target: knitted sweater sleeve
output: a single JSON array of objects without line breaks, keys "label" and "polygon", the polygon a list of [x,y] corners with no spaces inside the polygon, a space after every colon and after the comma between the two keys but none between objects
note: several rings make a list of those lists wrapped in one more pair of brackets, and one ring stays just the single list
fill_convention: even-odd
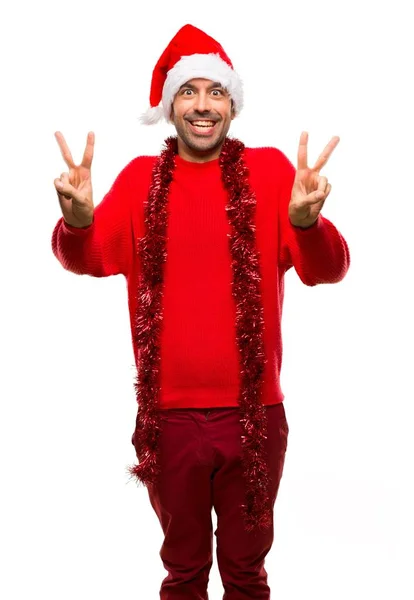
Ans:
[{"label": "knitted sweater sleeve", "polygon": [[335,283],[341,281],[345,276],[350,266],[350,256],[347,242],[331,222],[320,214],[315,224],[305,230],[291,225],[288,213],[290,198],[296,171],[293,165],[283,153],[277,151],[279,164],[278,169],[280,176],[279,197],[280,261],[287,269],[293,266],[304,285],[312,286],[323,283]]},{"label": "knitted sweater sleeve", "polygon": [[56,257],[65,269],[77,274],[86,274],[97,277],[102,277],[120,274],[128,275],[133,254],[131,215],[131,162],[118,175],[109,191],[95,208],[93,222],[88,228],[76,228],[66,224],[62,216],[55,226],[52,237],[52,250]]}]

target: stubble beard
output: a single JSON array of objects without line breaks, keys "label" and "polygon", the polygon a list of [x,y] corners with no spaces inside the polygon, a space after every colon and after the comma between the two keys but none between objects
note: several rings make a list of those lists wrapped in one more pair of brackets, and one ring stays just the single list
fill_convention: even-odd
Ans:
[{"label": "stubble beard", "polygon": [[[177,134],[185,145],[193,151],[201,153],[208,153],[212,152],[221,146],[225,139],[229,129],[230,123],[223,128],[218,138],[210,140],[200,138],[199,140],[186,132],[186,121],[177,119],[173,114],[173,123],[177,132]],[[220,126],[222,122],[218,122],[215,127]]]}]

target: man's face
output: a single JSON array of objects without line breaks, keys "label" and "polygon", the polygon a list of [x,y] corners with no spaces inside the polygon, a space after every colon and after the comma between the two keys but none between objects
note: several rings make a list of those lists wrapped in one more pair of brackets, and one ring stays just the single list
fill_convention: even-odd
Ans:
[{"label": "man's face", "polygon": [[234,117],[231,98],[227,91],[218,83],[205,79],[197,78],[189,81],[182,86],[176,95],[172,107],[171,118],[175,126],[178,136],[179,150],[186,158],[199,160],[219,157],[220,150],[230,127],[231,121]]}]

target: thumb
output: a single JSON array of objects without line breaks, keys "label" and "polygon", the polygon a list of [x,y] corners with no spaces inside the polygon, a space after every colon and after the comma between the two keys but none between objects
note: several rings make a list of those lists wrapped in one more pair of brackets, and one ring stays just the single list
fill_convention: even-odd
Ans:
[{"label": "thumb", "polygon": [[320,202],[325,199],[325,192],[319,191],[321,190],[316,190],[308,195],[306,199],[306,203],[309,204],[316,204]]},{"label": "thumb", "polygon": [[85,203],[85,199],[69,182],[67,178],[60,179],[58,178],[54,180],[55,187],[59,197],[63,196],[67,199],[73,199],[77,204],[82,205]]},{"label": "thumb", "polygon": [[55,187],[58,194],[58,196],[64,196],[69,199],[71,197],[67,195],[67,193],[68,191],[63,182],[59,179],[55,179],[54,182]]}]

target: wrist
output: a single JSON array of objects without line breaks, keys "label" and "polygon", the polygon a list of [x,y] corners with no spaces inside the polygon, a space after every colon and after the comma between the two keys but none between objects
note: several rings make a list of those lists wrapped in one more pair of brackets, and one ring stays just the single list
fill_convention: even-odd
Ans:
[{"label": "wrist", "polygon": [[295,222],[294,220],[290,219],[289,219],[292,226],[296,229],[303,230],[307,230],[315,227],[317,224],[319,220],[319,214],[316,219],[311,222],[307,221]]},{"label": "wrist", "polygon": [[77,229],[85,229],[89,228],[92,224],[93,223],[93,219],[88,222],[84,224],[74,224],[67,221],[63,218],[63,220],[64,224],[68,227],[71,227]]},{"label": "wrist", "polygon": [[89,225],[73,225],[67,222],[62,218],[62,227],[64,231],[68,234],[72,236],[81,237],[89,236],[91,231],[93,230],[93,222]]}]

